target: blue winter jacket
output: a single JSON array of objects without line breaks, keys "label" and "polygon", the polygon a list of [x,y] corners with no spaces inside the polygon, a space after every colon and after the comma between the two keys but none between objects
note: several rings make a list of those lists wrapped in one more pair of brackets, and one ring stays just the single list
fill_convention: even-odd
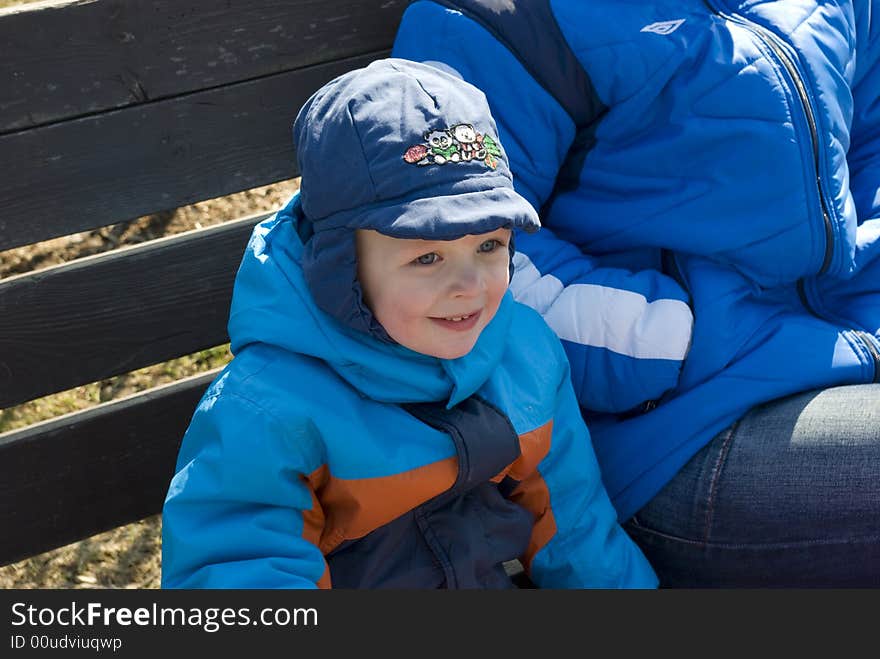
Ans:
[{"label": "blue winter jacket", "polygon": [[300,269],[304,249],[297,230],[301,212],[295,198],[279,214],[255,228],[236,279],[229,327],[234,357],[205,393],[186,432],[163,512],[163,587],[185,588],[437,588],[482,588],[511,587],[502,563],[519,558],[534,582],[543,587],[654,587],[657,579],[644,557],[617,523],[570,382],[567,361],[559,341],[537,313],[507,296],[471,352],[451,362],[427,356],[349,328],[317,308]]},{"label": "blue winter jacket", "polygon": [[510,160],[516,189],[540,209],[544,228],[533,236],[517,235],[517,274],[511,287],[517,298],[538,309],[564,342],[579,402],[585,408],[607,489],[623,520],[651,499],[699,448],[755,405],[802,390],[880,380],[880,14],[878,0],[741,2],[731,0],[419,0],[406,9],[392,55],[438,64],[485,90]]}]

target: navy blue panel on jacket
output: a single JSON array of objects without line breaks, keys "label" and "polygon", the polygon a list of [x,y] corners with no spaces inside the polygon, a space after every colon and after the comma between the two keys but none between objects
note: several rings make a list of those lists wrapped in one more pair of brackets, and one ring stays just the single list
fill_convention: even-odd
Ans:
[{"label": "navy blue panel on jacket", "polygon": [[449,435],[454,442],[458,461],[457,477],[451,488],[363,538],[345,543],[327,556],[334,588],[511,588],[512,584],[502,565],[525,554],[534,519],[528,511],[503,496],[498,484],[489,481],[520,456],[519,438],[506,416],[485,400],[473,395],[452,410],[435,403],[408,404],[403,407],[424,423]]},{"label": "navy blue panel on jacket", "polygon": [[[438,4],[461,12],[481,25],[516,56],[530,74],[559,104],[571,118],[576,127],[576,133],[564,162],[559,169],[556,191],[576,188],[586,154],[594,145],[596,125],[607,109],[599,98],[588,75],[571,49],[560,29],[548,0],[511,0],[505,3],[507,10],[499,12],[497,3],[490,0],[439,0]],[[544,205],[549,206],[555,197],[555,193]]]}]

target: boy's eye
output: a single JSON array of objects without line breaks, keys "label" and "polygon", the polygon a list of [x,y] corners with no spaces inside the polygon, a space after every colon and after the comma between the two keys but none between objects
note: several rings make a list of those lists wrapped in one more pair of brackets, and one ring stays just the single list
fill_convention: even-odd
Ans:
[{"label": "boy's eye", "polygon": [[420,265],[430,265],[436,262],[439,257],[436,253],[430,253],[419,256],[415,260],[415,262]]},{"label": "boy's eye", "polygon": [[483,253],[488,253],[493,252],[496,248],[502,244],[499,240],[495,239],[490,239],[483,242],[479,247],[479,251]]}]

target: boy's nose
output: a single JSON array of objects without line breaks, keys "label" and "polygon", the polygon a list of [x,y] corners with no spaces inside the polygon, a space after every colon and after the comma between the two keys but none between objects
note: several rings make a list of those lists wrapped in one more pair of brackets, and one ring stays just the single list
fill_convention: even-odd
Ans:
[{"label": "boy's nose", "polygon": [[450,286],[450,291],[453,296],[458,297],[470,297],[479,295],[482,291],[484,287],[484,282],[479,268],[469,265],[465,266],[463,265],[455,269]]}]

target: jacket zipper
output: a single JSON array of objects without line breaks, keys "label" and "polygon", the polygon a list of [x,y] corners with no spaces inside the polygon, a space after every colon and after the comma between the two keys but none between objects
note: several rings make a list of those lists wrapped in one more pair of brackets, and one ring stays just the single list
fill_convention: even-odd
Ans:
[{"label": "jacket zipper", "polygon": [[771,49],[788,73],[794,85],[809,127],[812,149],[815,179],[820,203],[826,240],[823,261],[817,275],[821,275],[828,270],[833,256],[834,238],[831,220],[822,186],[820,167],[818,131],[812,108],[804,82],[798,71],[797,67],[785,50],[777,43],[775,35],[762,26],[752,23],[743,17],[736,15],[728,15],[715,8],[708,0],[704,0],[704,4],[715,14],[727,20],[734,22],[748,30]]},{"label": "jacket zipper", "polygon": [[[717,16],[732,21],[748,30],[771,49],[784,67],[793,81],[809,127],[812,149],[815,179],[822,213],[826,241],[823,262],[817,274],[822,275],[828,270],[833,256],[834,236],[830,216],[822,187],[820,165],[818,131],[814,114],[804,82],[793,60],[777,41],[777,37],[764,27],[753,23],[741,16],[725,14],[719,10],[708,0],[702,0],[707,8]],[[866,347],[874,361],[874,382],[880,382],[880,353],[868,334],[859,330],[852,331]],[[797,283],[797,290],[801,302],[808,312],[817,317],[821,317],[810,302],[805,287],[805,281],[802,277]]]}]

